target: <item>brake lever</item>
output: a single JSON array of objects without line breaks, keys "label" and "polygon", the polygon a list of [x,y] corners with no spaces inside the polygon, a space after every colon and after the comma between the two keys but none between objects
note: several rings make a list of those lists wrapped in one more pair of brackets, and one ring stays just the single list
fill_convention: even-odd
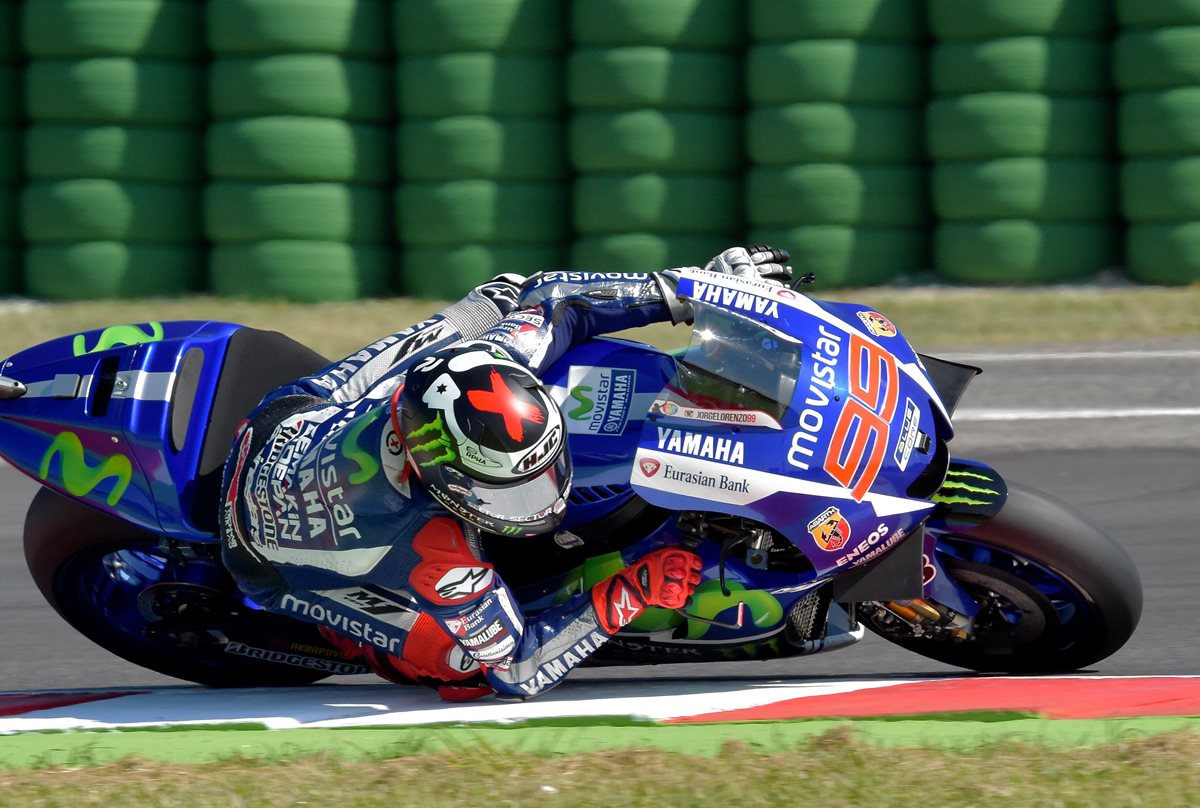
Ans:
[{"label": "brake lever", "polygon": [[687,619],[730,630],[738,630],[742,628],[744,624],[744,618],[745,604],[742,600],[737,602],[737,618],[736,623],[729,623],[701,617],[687,611],[683,607],[673,610],[678,614]]}]

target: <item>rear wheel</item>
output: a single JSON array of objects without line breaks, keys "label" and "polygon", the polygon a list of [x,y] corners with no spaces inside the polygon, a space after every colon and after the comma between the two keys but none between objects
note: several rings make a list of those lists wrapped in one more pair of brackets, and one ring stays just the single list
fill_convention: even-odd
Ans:
[{"label": "rear wheel", "polygon": [[335,673],[363,673],[362,666],[349,663],[323,639],[316,627],[252,609],[243,599],[221,565],[216,543],[174,547],[163,537],[141,530],[44,488],[35,497],[26,518],[24,544],[27,563],[35,582],[52,607],[75,629],[100,646],[134,664],[173,677],[217,687],[293,686],[312,683]]},{"label": "rear wheel", "polygon": [[862,617],[870,629],[910,650],[940,662],[984,672],[1046,673],[1076,670],[1094,664],[1116,652],[1129,639],[1137,625],[1142,607],[1142,586],[1132,560],[1114,540],[1063,503],[1021,485],[1010,485],[1008,499],[998,515],[978,526],[957,529],[938,538],[937,549],[944,570],[981,606],[966,639],[956,638],[949,629],[928,629],[923,636],[913,636],[912,627],[881,608]]}]

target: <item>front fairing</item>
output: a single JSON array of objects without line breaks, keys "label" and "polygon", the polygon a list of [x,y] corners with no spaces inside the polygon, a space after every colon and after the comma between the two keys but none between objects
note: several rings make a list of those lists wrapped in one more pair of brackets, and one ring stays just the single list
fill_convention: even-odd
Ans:
[{"label": "front fairing", "polygon": [[769,525],[796,545],[811,561],[818,576],[867,562],[913,531],[933,509],[932,501],[909,496],[909,490],[934,459],[936,446],[952,437],[949,418],[914,351],[886,318],[862,306],[814,301],[788,288],[709,273],[683,271],[678,294],[691,300],[697,318],[692,341],[679,363],[716,378],[732,379],[733,391],[721,396],[699,391],[682,372],[663,391],[642,432],[632,476],[633,489],[652,504],[683,511],[712,511],[741,516]]}]

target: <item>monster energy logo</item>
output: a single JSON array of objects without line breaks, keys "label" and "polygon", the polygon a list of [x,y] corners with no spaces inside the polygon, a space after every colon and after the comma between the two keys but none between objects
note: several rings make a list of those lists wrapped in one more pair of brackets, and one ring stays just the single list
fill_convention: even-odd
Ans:
[{"label": "monster energy logo", "polygon": [[571,419],[578,420],[584,419],[594,408],[595,404],[586,394],[592,392],[593,387],[580,385],[570,390],[570,396],[575,399],[579,404],[567,413]]},{"label": "monster energy logo", "polygon": [[431,436],[428,440],[417,445],[410,445],[409,450],[414,456],[418,453],[425,452],[433,453],[440,449],[440,453],[433,457],[423,460],[417,460],[418,466],[426,468],[457,460],[455,445],[446,432],[440,411],[434,421],[428,423],[416,430],[409,433],[407,441],[411,444],[416,440]]},{"label": "monster energy logo", "polygon": [[948,472],[940,490],[931,498],[933,502],[950,505],[961,505],[984,506],[992,505],[1002,493],[993,488],[969,483],[970,479],[995,484],[990,476],[960,469],[953,469]]},{"label": "monster energy logo", "polygon": [[518,526],[512,525],[506,525],[502,528],[501,533],[505,535],[515,535],[521,532],[521,530]]},{"label": "monster energy logo", "polygon": [[61,474],[64,487],[73,496],[81,497],[90,493],[105,480],[113,477],[116,481],[106,499],[109,506],[114,505],[121,499],[131,480],[132,468],[129,458],[122,454],[107,457],[98,467],[94,468],[88,464],[80,438],[74,432],[63,432],[58,435],[47,450],[42,459],[39,472],[40,479],[48,480],[52,462],[56,456],[61,457]]},{"label": "monster energy logo", "polygon": [[73,346],[73,354],[77,356],[103,351],[115,347],[141,344],[163,340],[164,331],[160,322],[149,322],[150,331],[148,335],[140,326],[132,325],[121,325],[105,328],[99,337],[96,346],[88,350],[85,335],[81,334],[74,337]]}]

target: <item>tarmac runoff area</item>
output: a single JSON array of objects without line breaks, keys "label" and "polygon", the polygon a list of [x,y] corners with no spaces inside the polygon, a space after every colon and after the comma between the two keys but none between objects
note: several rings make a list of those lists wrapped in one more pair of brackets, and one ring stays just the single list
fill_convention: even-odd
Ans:
[{"label": "tarmac runoff area", "polygon": [[460,750],[475,744],[549,755],[639,746],[711,756],[733,738],[759,751],[777,750],[848,723],[864,741],[893,746],[971,746],[1007,739],[1061,746],[1085,746],[1180,730],[1200,731],[1200,676],[1148,677],[975,677],[891,680],[594,682],[564,685],[546,696],[526,702],[504,702],[489,698],[466,704],[444,704],[429,690],[382,685],[230,690],[188,688],[0,693],[0,768],[104,763],[124,757],[195,763],[254,756],[273,760],[320,752],[356,758],[394,749],[397,755]]}]

